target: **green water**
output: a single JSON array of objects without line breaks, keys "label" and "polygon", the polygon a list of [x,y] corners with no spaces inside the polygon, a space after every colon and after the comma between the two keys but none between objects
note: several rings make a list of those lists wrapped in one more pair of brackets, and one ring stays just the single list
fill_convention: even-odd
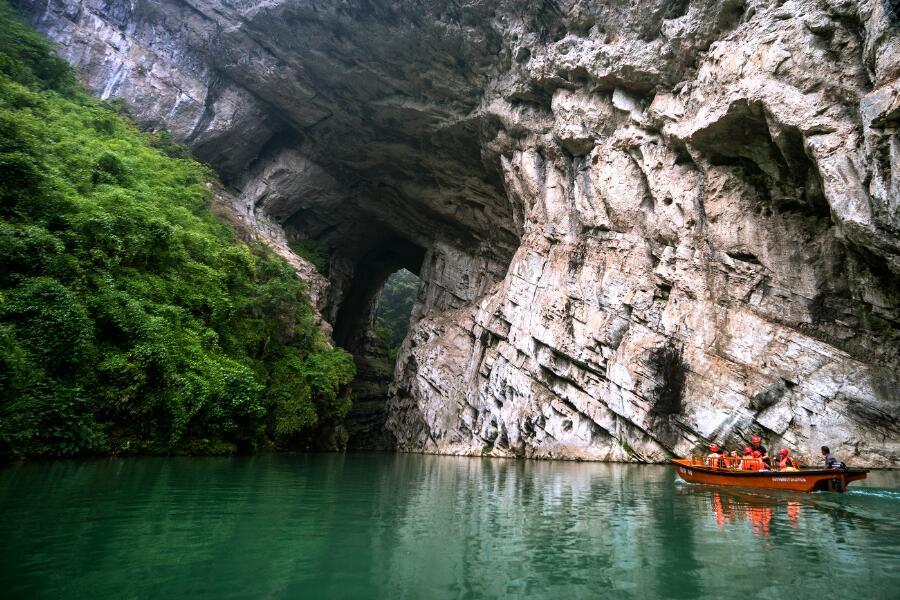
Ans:
[{"label": "green water", "polygon": [[0,469],[0,595],[4,598],[507,598],[814,598],[822,600],[847,593],[857,598],[899,598],[900,590],[900,472],[878,472],[848,494],[778,495],[731,493],[679,483],[669,467],[477,459],[407,455],[302,455],[237,458],[186,458],[72,461],[17,466]]}]

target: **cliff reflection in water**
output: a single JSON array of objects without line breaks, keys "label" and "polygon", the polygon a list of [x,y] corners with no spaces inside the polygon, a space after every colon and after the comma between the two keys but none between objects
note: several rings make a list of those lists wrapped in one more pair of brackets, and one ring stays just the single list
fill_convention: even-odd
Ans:
[{"label": "cliff reflection in water", "polygon": [[669,467],[524,461],[409,455],[304,455],[212,459],[186,458],[110,460],[23,465],[0,470],[0,585],[5,598],[32,597],[352,598],[647,597],[683,598],[753,596],[765,591],[781,597],[829,596],[837,585],[854,588],[869,598],[889,597],[888,590],[900,589],[900,576],[894,566],[900,558],[899,491],[868,488],[845,494],[762,496],[680,484]]}]

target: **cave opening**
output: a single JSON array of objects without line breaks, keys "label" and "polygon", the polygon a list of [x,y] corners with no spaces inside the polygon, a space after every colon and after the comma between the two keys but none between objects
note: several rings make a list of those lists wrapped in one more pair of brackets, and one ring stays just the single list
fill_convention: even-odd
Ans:
[{"label": "cave opening", "polygon": [[333,338],[336,344],[355,354],[364,350],[368,335],[373,325],[378,302],[378,298],[385,283],[392,274],[403,269],[418,277],[425,253],[421,246],[400,237],[389,237],[367,252],[357,262],[353,269],[352,278],[346,288],[334,323]]},{"label": "cave opening", "polygon": [[403,268],[388,277],[381,291],[377,301],[374,325],[374,332],[376,337],[382,344],[387,353],[388,361],[392,368],[396,362],[398,351],[408,332],[411,322],[413,307],[417,298],[421,283],[419,276]]},{"label": "cave opening", "polygon": [[335,343],[349,351],[353,355],[357,368],[357,376],[353,384],[353,404],[346,420],[348,450],[389,450],[393,445],[384,426],[387,416],[386,403],[389,385],[393,379],[396,353],[408,329],[413,304],[420,288],[419,274],[425,255],[424,248],[399,236],[388,236],[364,253],[354,266],[352,276],[346,284],[334,323],[333,336]]}]

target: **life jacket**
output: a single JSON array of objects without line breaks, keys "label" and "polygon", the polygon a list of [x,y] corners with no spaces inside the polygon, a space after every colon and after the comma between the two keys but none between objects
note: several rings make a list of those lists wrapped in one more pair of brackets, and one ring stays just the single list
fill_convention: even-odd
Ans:
[{"label": "life jacket", "polygon": [[791,457],[787,456],[780,460],[779,465],[779,469],[783,470],[789,467],[796,468],[796,463]]},{"label": "life jacket", "polygon": [[832,454],[828,454],[826,458],[826,468],[830,469],[835,468],[841,469],[846,468],[846,464],[842,462],[837,460]]},{"label": "life jacket", "polygon": [[741,462],[741,470],[756,471],[762,470],[763,466],[763,463],[761,459],[755,458],[749,457],[751,458],[744,458]]}]

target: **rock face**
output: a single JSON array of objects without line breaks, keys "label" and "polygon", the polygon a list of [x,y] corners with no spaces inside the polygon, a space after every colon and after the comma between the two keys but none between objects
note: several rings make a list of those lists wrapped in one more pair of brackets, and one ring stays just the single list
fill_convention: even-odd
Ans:
[{"label": "rock face", "polygon": [[413,325],[401,351],[383,417],[398,449],[413,451],[511,456],[653,461],[691,452],[713,440],[732,447],[759,433],[774,447],[792,447],[810,461],[823,443],[857,465],[898,466],[900,453],[900,8],[894,0],[609,0],[369,2],[166,0],[25,0],[19,3],[36,26],[60,42],[62,51],[101,98],[122,97],[145,127],[165,127],[219,172],[244,220],[278,242],[315,237],[333,249],[328,283],[306,270],[323,316],[334,328],[335,340],[363,356],[379,289],[390,272],[405,266],[423,279]]}]

